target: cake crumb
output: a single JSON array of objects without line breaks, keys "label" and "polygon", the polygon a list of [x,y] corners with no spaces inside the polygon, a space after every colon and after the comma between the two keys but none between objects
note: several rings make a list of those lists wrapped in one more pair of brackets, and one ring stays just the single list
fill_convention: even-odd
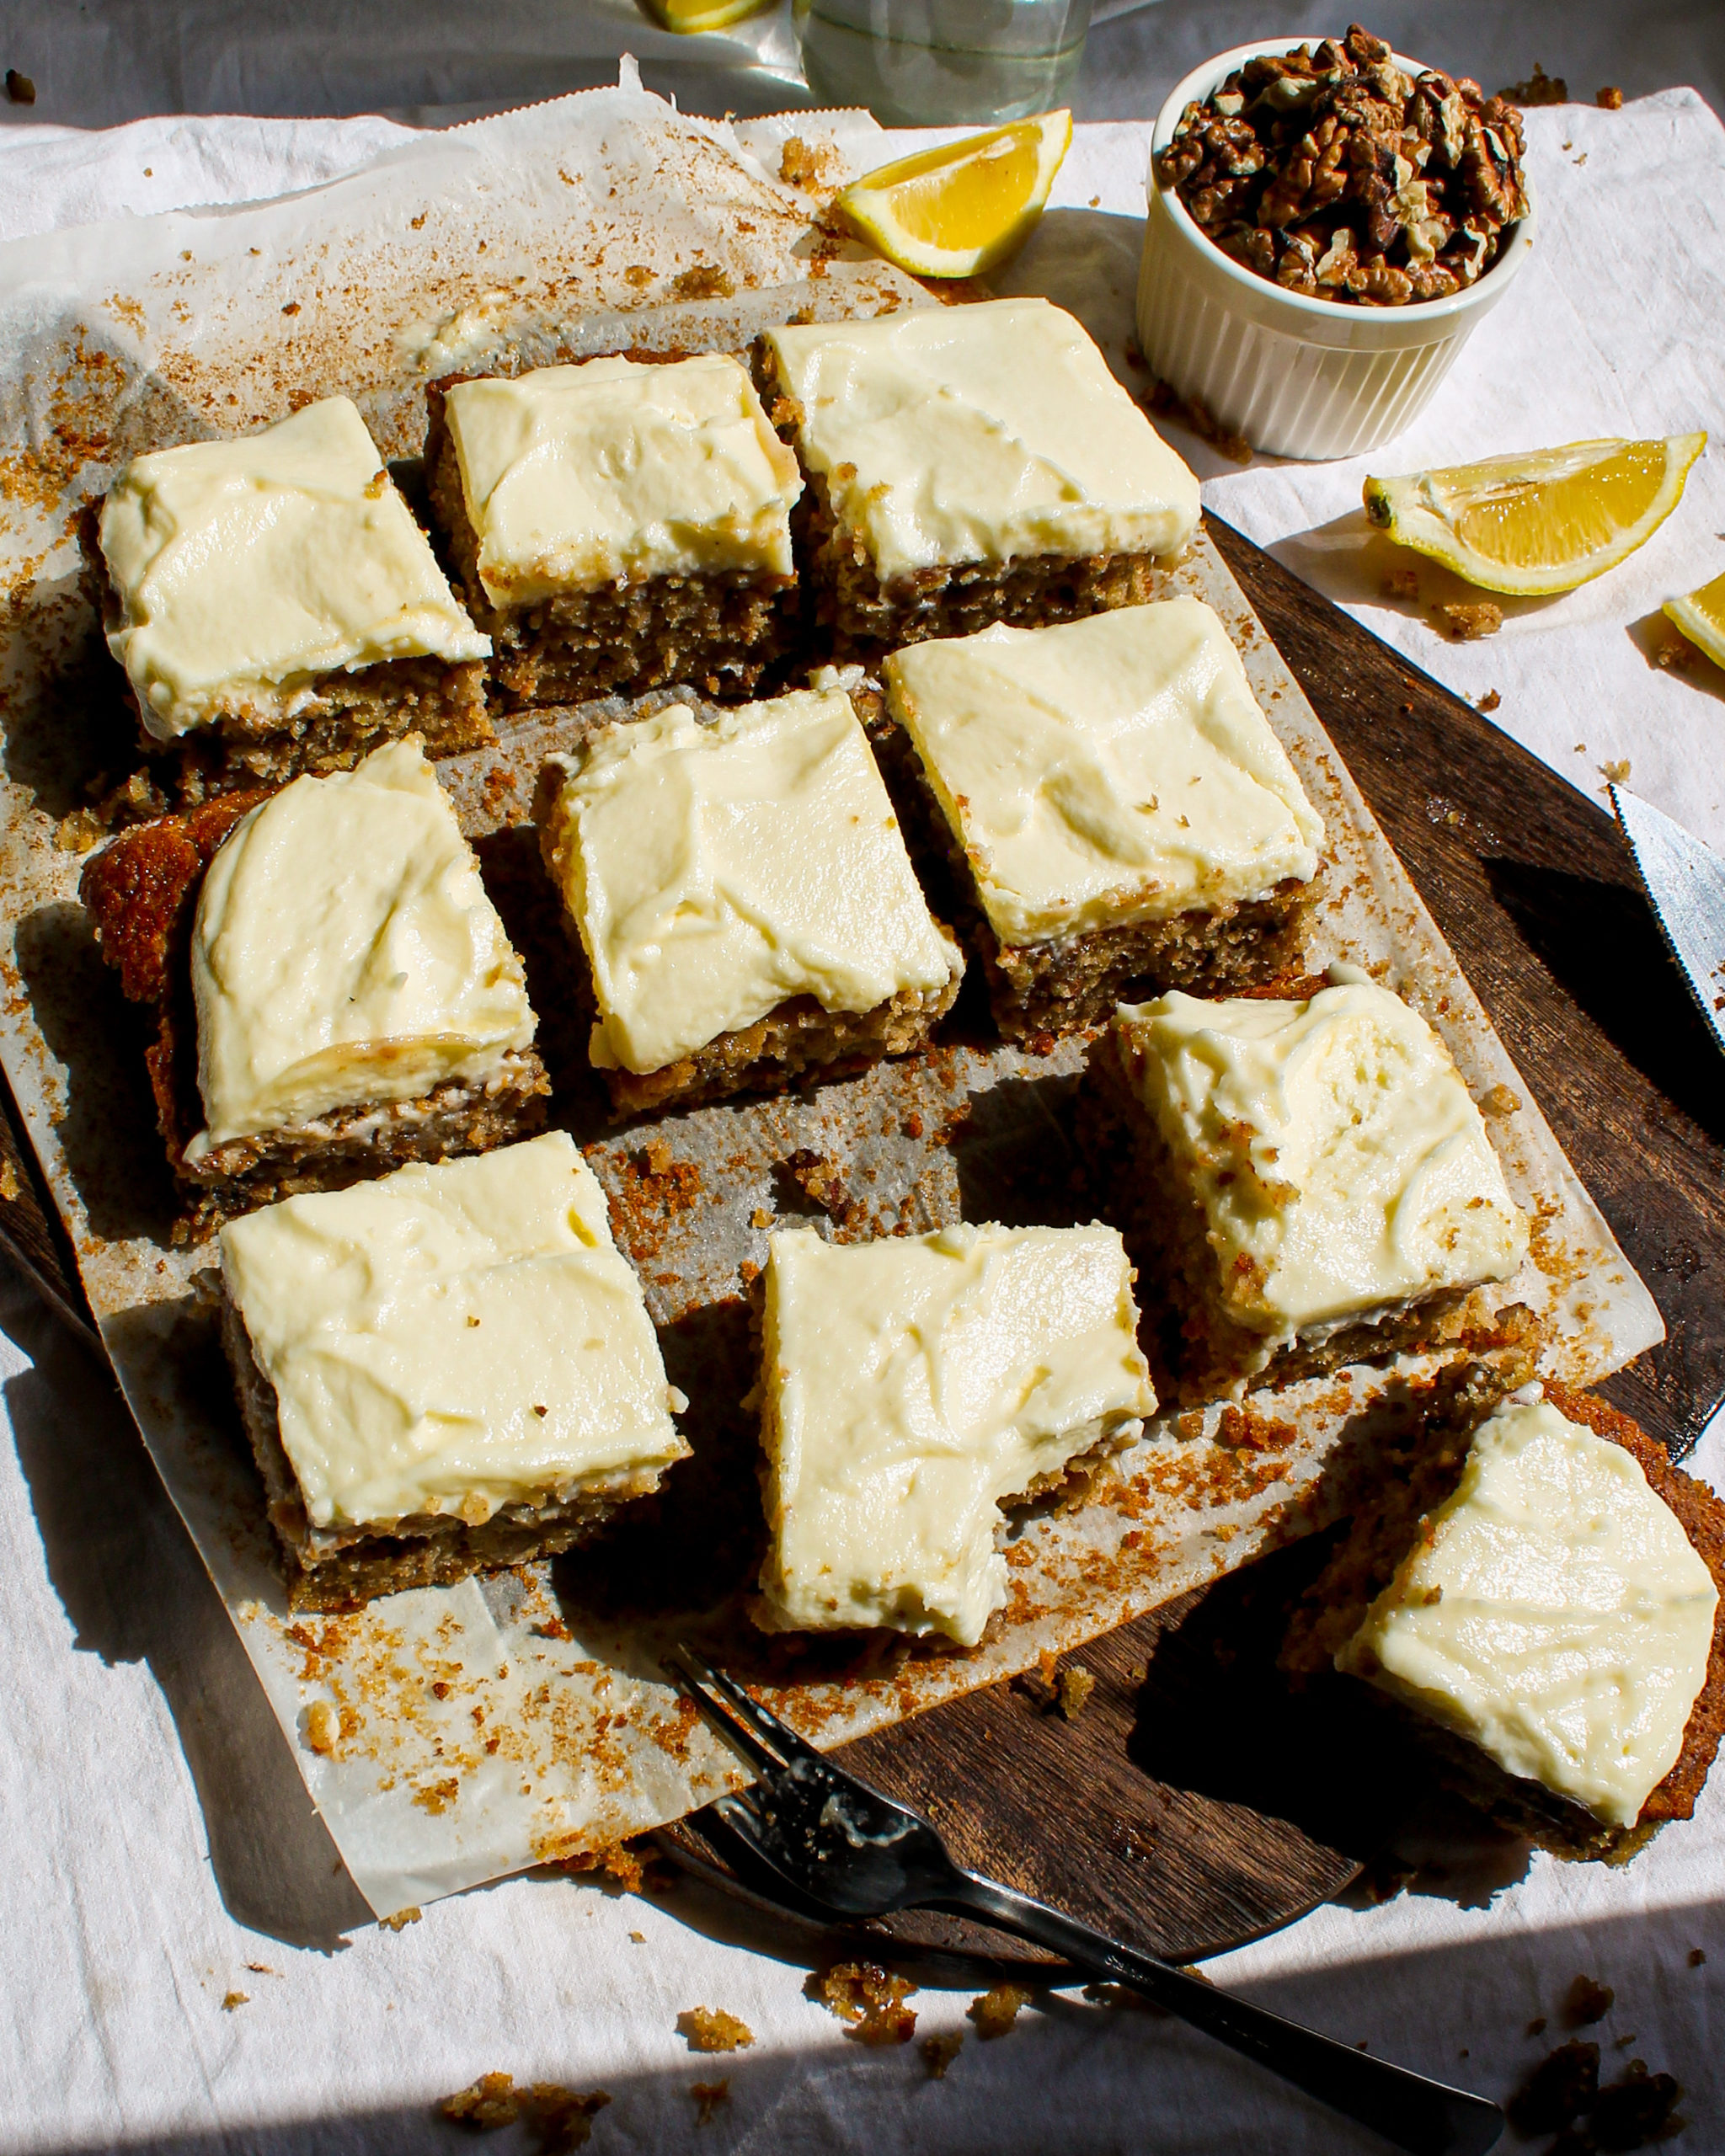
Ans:
[{"label": "cake crumb", "polygon": [[733,296],[734,286],[730,275],[719,266],[710,264],[697,264],[681,273],[672,280],[672,290],[677,298],[685,301],[697,301],[714,298],[728,298]]},{"label": "cake crumb", "polygon": [[697,2105],[697,2128],[711,2122],[718,2108],[730,2100],[730,2082],[727,2078],[711,2083],[696,2083],[691,2085],[690,2093]]},{"label": "cake crumb", "polygon": [[1567,82],[1562,77],[1547,77],[1540,62],[1535,61],[1530,77],[1525,81],[1508,85],[1498,93],[1504,102],[1523,108],[1554,105],[1569,102]]},{"label": "cake crumb", "polygon": [[1567,1994],[1564,2004],[1565,2020],[1571,2027],[1595,2023],[1602,2020],[1610,2010],[1615,1998],[1614,1989],[1584,1974],[1577,1974]]},{"label": "cake crumb", "polygon": [[809,1993],[847,2025],[847,2035],[863,2045],[879,2046],[908,2041],[914,2032],[916,2014],[903,2003],[918,1987],[878,1964],[868,1962],[841,1962],[809,1980]]},{"label": "cake crumb", "polygon": [[1707,1957],[1704,1950],[1696,1946],[1690,1951],[1687,1959],[1687,1965],[1692,1968],[1701,1967],[1706,1963]]},{"label": "cake crumb", "polygon": [[627,1935],[632,1943],[641,1944],[646,1943],[645,1935],[640,1931],[631,1929]]},{"label": "cake crumb", "polygon": [[698,2007],[678,2014],[676,2025],[692,2051],[704,2053],[729,2052],[752,2046],[756,2040],[752,2031],[740,2019],[723,2010]]},{"label": "cake crumb", "polygon": [[535,2124],[540,2156],[562,2156],[585,2144],[590,2135],[593,2117],[612,2100],[604,2089],[582,2095],[555,2083],[538,2083],[519,2088],[507,2072],[485,2073],[467,2088],[441,2100],[436,2108],[443,2117],[482,2132],[505,2128],[526,2116]]},{"label": "cake crumb", "polygon": [[1621,2080],[1600,2089],[1591,2111],[1590,2125],[1593,2143],[1601,2150],[1630,2150],[1666,2137],[1673,2125],[1671,2115],[1682,2092],[1675,2079],[1669,2073],[1650,2073],[1643,2060],[1632,2060]]},{"label": "cake crumb", "polygon": [[1596,91],[1596,105],[1601,109],[1613,111],[1621,109],[1624,103],[1624,93],[1621,88],[1615,86],[1605,86]]},{"label": "cake crumb", "polygon": [[254,1961],[248,1961],[245,1965],[246,1969],[252,1973],[267,1975],[279,1978],[282,1973],[268,1965]]},{"label": "cake crumb", "polygon": [[1530,2038],[1538,2036],[1545,2032],[1548,2025],[1547,2017],[1541,2015],[1531,2019],[1526,2025],[1525,2033]]},{"label": "cake crumb", "polygon": [[962,2033],[933,2034],[923,2039],[920,2047],[930,2079],[944,2079],[950,2065],[961,2050],[964,2040]]},{"label": "cake crumb", "polygon": [[1653,664],[1664,670],[1688,671],[1700,655],[1697,648],[1680,635],[1667,636],[1653,654]]},{"label": "cake crumb", "polygon": [[1382,595],[1387,598],[1417,600],[1421,594],[1418,568],[1412,567],[1402,567],[1388,571],[1382,581]]},{"label": "cake crumb", "polygon": [[5,92],[9,102],[32,106],[36,99],[36,88],[33,78],[16,69],[8,67],[5,73]]},{"label": "cake crumb", "polygon": [[1027,2004],[1032,1993],[1026,1988],[1004,1981],[993,1986],[988,1992],[975,1999],[967,2010],[967,2017],[975,2023],[980,2040],[991,2041],[1010,2033],[1023,2005]]},{"label": "cake crumb", "polygon": [[1491,1117],[1501,1118],[1517,1113],[1522,1105],[1519,1097],[1507,1085],[1500,1083],[1493,1087],[1481,1098],[1479,1105],[1483,1113]]},{"label": "cake crumb", "polygon": [[603,1873],[624,1892],[639,1893],[645,1890],[646,1876],[643,1855],[621,1842],[585,1852],[559,1860],[559,1868],[576,1876],[595,1871]]},{"label": "cake crumb", "polygon": [[1060,1713],[1068,1722],[1075,1721],[1083,1711],[1096,1685],[1096,1678],[1081,1665],[1074,1665],[1060,1672],[1057,1682],[1058,1702]]},{"label": "cake crumb", "polygon": [[418,1905],[409,1905],[389,1915],[378,1919],[379,1927],[398,1933],[409,1925],[421,1921],[422,1911]]},{"label": "cake crumb", "polygon": [[444,2117],[483,2132],[495,2130],[515,2123],[521,2115],[523,2096],[515,2091],[512,2076],[505,2072],[483,2073],[466,2089],[442,2099],[436,2108]]},{"label": "cake crumb", "polygon": [[772,1226],[774,1217],[771,1211],[763,1208],[756,1208],[750,1214],[750,1226],[756,1230],[764,1230]]},{"label": "cake crumb", "polygon": [[303,1725],[306,1743],[313,1752],[327,1756],[334,1752],[341,1733],[339,1712],[331,1703],[322,1700],[313,1701],[307,1709]]},{"label": "cake crumb", "polygon": [[1527,2137],[1560,2132],[1581,2113],[1592,2108],[1598,2089],[1599,2046],[1594,2042],[1572,2041],[1558,2047],[1541,2062],[1505,2107],[1507,2117],[1517,2133]]},{"label": "cake crumb", "polygon": [[1629,759],[1607,760],[1598,767],[1601,775],[1609,783],[1621,785],[1626,784],[1632,774],[1632,764]]},{"label": "cake crumb", "polygon": [[14,1166],[9,1159],[0,1159],[0,1198],[9,1203],[17,1201],[20,1193],[21,1186]]},{"label": "cake crumb", "polygon": [[1489,691],[1476,700],[1475,708],[1483,714],[1490,714],[1501,707],[1502,699],[1500,692],[1494,689]]},{"label": "cake crumb", "polygon": [[231,2012],[249,2002],[249,1995],[239,1990],[234,1989],[227,1991],[222,2003],[223,2011]]},{"label": "cake crumb", "polygon": [[1445,632],[1455,641],[1477,640],[1499,632],[1504,617],[1501,607],[1491,600],[1467,603],[1441,603],[1434,609]]}]

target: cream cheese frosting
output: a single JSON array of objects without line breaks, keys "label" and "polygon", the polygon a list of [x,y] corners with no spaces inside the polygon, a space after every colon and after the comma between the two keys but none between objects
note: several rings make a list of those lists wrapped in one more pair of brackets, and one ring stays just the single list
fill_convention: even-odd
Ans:
[{"label": "cream cheese frosting", "polygon": [[1477,1432],[1456,1491],[1425,1521],[1409,1554],[1336,1661],[1477,1743],[1510,1774],[1535,1780],[1616,1827],[1629,1827],[1679,1757],[1687,1720],[1705,1681],[1718,1597],[1712,1573],[1632,1454],[1540,1402],[1507,1402]]},{"label": "cream cheese frosting", "polygon": [[382,1528],[415,1516],[452,1513],[477,1526],[505,1504],[549,1505],[640,1469],[667,1466],[688,1451],[670,1417],[686,1403],[670,1386],[637,1275],[612,1245],[604,1193],[567,1133],[555,1132],[479,1157],[411,1166],[341,1191],[296,1196],[226,1225],[219,1236],[223,1284],[243,1318],[255,1359],[275,1391],[281,1439],[313,1526]]},{"label": "cream cheese frosting", "polygon": [[889,1627],[975,1644],[1007,1597],[1007,1566],[995,1541],[1002,1504],[1103,1441],[1129,1442],[1156,1402],[1137,1340],[1130,1270],[1118,1234],[1100,1225],[1065,1229],[956,1225],[922,1236],[833,1246],[809,1230],[783,1230],[769,1239],[761,1386],[771,1546],[761,1577],[769,1628]]},{"label": "cream cheese frosting", "polygon": [[1356,979],[1327,987],[1307,1001],[1195,999],[1178,992],[1116,1012],[1117,1042],[1128,1077],[1203,1210],[1230,1319],[1264,1338],[1260,1368],[1274,1348],[1437,1291],[1507,1278],[1528,1250],[1527,1224],[1511,1197],[1482,1118],[1439,1036],[1396,995]]},{"label": "cream cheese frosting", "polygon": [[991,926],[1002,944],[1017,945],[1266,897],[1287,878],[1307,882],[1316,873],[1325,829],[1254,696],[1239,656],[1215,613],[1200,600],[1185,597],[1102,613],[1075,623],[1031,630],[998,625],[967,638],[918,643],[889,657],[884,669],[891,711],[909,734],[949,826],[964,849]]},{"label": "cream cheese frosting", "polygon": [[915,308],[873,320],[781,328],[766,332],[780,384],[801,409],[796,433],[804,464],[824,478],[835,520],[861,540],[883,583],[948,564],[1007,562],[1029,554],[1175,553],[1195,530],[1200,508],[1198,480],[1151,425],[1076,320],[1041,298],[1011,298],[963,306]]},{"label": "cream cheese frosting", "polygon": [[190,960],[198,1022],[198,1070],[207,1128],[186,1148],[189,1161],[230,1139],[306,1122],[339,1107],[418,1098],[446,1080],[483,1081],[535,1037],[523,973],[453,812],[416,737],[377,750],[350,772],[297,778],[242,818],[210,864],[196,905]]},{"label": "cream cheese frosting", "polygon": [[728,1032],[750,1027],[790,997],[813,996],[827,1011],[867,1012],[900,992],[938,995],[962,969],[961,957],[930,915],[865,735],[844,692],[803,691],[734,709],[705,724],[683,705],[605,729],[575,755],[558,759],[565,772],[553,841],[563,896],[590,964],[599,1011],[590,1047],[595,1064],[641,1073],[660,1070]]},{"label": "cream cheese frosting", "polygon": [[425,537],[387,474],[356,406],[340,396],[307,405],[289,419],[250,436],[190,444],[135,458],[109,488],[100,515],[100,544],[121,614],[106,641],[131,680],[147,731],[164,741],[227,715],[288,720],[312,697],[316,676],[415,656],[461,661],[486,658],[491,648],[455,599]]},{"label": "cream cheese frosting", "polygon": [[494,604],[518,606],[563,593],[665,575],[747,569],[789,576],[793,568],[788,512],[803,489],[798,462],[768,422],[745,369],[727,355],[704,355],[665,365],[611,357],[457,385],[446,392],[445,414],[459,464],[467,512],[477,537],[478,577]]}]

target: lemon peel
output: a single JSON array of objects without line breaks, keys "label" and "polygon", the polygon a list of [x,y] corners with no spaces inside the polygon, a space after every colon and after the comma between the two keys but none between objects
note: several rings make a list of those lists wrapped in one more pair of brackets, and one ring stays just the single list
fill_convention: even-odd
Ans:
[{"label": "lemon peel", "polygon": [[1370,520],[1395,542],[1438,560],[1477,587],[1513,595],[1539,595],[1567,591],[1617,565],[1645,542],[1680,500],[1688,472],[1706,446],[1706,435],[1700,431],[1664,440],[1598,440],[1364,483],[1364,501]]},{"label": "lemon peel", "polygon": [[861,177],[838,195],[837,206],[855,232],[898,266],[921,277],[956,278],[980,275],[998,264],[1023,243],[1039,219],[1071,139],[1071,111],[1062,109],[1012,123],[895,161]]},{"label": "lemon peel", "polygon": [[1717,665],[1725,669],[1725,574],[1688,595],[1666,601],[1662,611],[1690,642]]}]

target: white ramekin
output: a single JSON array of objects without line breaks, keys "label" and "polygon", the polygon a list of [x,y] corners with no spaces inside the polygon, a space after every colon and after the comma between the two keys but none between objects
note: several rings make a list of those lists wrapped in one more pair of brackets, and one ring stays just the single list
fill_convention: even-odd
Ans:
[{"label": "white ramekin", "polygon": [[[1201,403],[1219,424],[1264,452],[1298,459],[1341,458],[1372,450],[1402,431],[1426,405],[1477,322],[1502,297],[1531,249],[1535,207],[1510,231],[1496,262],[1475,284],[1447,298],[1396,307],[1365,307],[1315,299],[1288,291],[1230,259],[1203,233],[1173,191],[1162,188],[1155,168],[1188,102],[1204,99],[1250,57],[1291,51],[1302,40],[1285,37],[1241,46],[1212,59],[1179,83],[1162,109],[1153,135],[1148,217],[1135,307],[1140,346],[1151,371],[1182,398]],[[1421,64],[1395,55],[1396,65],[1417,75]]]}]

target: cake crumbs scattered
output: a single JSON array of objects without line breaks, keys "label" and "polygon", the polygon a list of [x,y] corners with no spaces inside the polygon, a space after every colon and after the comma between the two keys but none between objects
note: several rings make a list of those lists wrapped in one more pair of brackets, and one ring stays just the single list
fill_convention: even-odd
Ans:
[{"label": "cake crumbs scattered", "polygon": [[1594,2104],[1598,2089],[1599,2046],[1594,2042],[1572,2041],[1555,2048],[1539,2063],[1506,2106],[1506,2115],[1516,2132],[1527,2137],[1560,2131]]},{"label": "cake crumbs scattered", "polygon": [[33,105],[36,99],[36,87],[33,79],[15,68],[7,68],[5,74],[5,91],[8,101],[20,104]]},{"label": "cake crumbs scattered", "polygon": [[756,1230],[766,1230],[772,1225],[774,1216],[771,1211],[764,1208],[756,1208],[750,1214],[750,1226]]},{"label": "cake crumbs scattered", "polygon": [[964,2041],[963,2033],[933,2034],[923,2039],[920,2047],[929,2077],[935,2079],[944,2079],[949,2067],[961,2050]]},{"label": "cake crumbs scattered", "polygon": [[627,1935],[632,1943],[641,1944],[646,1944],[645,1935],[640,1931],[631,1929]]},{"label": "cake crumbs scattered", "polygon": [[1494,689],[1489,691],[1475,701],[1475,708],[1483,714],[1489,714],[1498,710],[1501,706],[1502,699],[1500,692]]},{"label": "cake crumbs scattered", "polygon": [[418,1905],[409,1905],[387,1916],[381,1917],[378,1920],[379,1927],[398,1933],[409,1925],[421,1921],[422,1910]]},{"label": "cake crumbs scattered", "polygon": [[1604,86],[1596,92],[1595,102],[1599,108],[1609,110],[1621,110],[1624,103],[1624,93],[1621,88],[1615,86]]},{"label": "cake crumbs scattered", "polygon": [[731,297],[734,291],[734,281],[728,273],[716,265],[697,264],[681,273],[672,280],[672,290],[678,300],[691,301]]},{"label": "cake crumbs scattered", "polygon": [[310,1749],[322,1755],[328,1755],[334,1752],[340,1734],[340,1722],[338,1710],[330,1703],[322,1700],[314,1701],[307,1708],[303,1726],[306,1742]]},{"label": "cake crumbs scattered", "polygon": [[1694,1968],[1705,1965],[1707,1958],[1705,1950],[1696,1946],[1690,1951],[1687,1959],[1688,1967]]},{"label": "cake crumbs scattered", "polygon": [[1590,2115],[1592,2143],[1601,2150],[1626,2151],[1664,2138],[1680,2126],[1671,2116],[1682,2093],[1680,2086],[1670,2073],[1651,2073],[1643,2061],[1632,2059],[1621,2080],[1601,2089]]},{"label": "cake crumbs scattered", "polygon": [[727,2078],[711,2083],[696,2083],[691,2085],[690,2093],[697,2105],[697,2127],[708,2125],[721,2105],[729,2103],[730,2095],[730,2082]]},{"label": "cake crumbs scattered", "polygon": [[1548,2026],[1547,2016],[1538,2015],[1532,2018],[1526,2025],[1525,2033],[1528,2037],[1535,2037],[1544,2033]]},{"label": "cake crumbs scattered", "polygon": [[1403,567],[1393,569],[1387,573],[1382,581],[1382,595],[1387,598],[1417,600],[1420,595],[1419,576],[1417,568]]},{"label": "cake crumbs scattered", "polygon": [[1607,760],[1598,766],[1601,776],[1610,784],[1626,784],[1632,774],[1632,764],[1629,759]]},{"label": "cake crumbs scattered", "polygon": [[1498,632],[1503,626],[1503,616],[1502,608],[1493,601],[1440,603],[1434,610],[1441,625],[1453,641],[1476,640]]},{"label": "cake crumbs scattered", "polygon": [[1540,62],[1535,60],[1530,77],[1525,81],[1507,86],[1498,93],[1504,102],[1523,108],[1561,104],[1570,101],[1567,82],[1564,77],[1547,76]]},{"label": "cake crumbs scattered", "polygon": [[1522,1105],[1519,1097],[1507,1085],[1499,1082],[1481,1097],[1479,1104],[1482,1113],[1489,1117],[1500,1118],[1517,1113]]},{"label": "cake crumbs scattered", "polygon": [[1687,671],[1700,655],[1697,648],[1680,635],[1667,637],[1653,654],[1653,664],[1662,670]]},{"label": "cake crumbs scattered", "polygon": [[612,2100],[604,2089],[582,2095],[555,2083],[537,2083],[517,2088],[510,2073],[499,2072],[483,2074],[466,2089],[441,2100],[436,2108],[444,2117],[478,2132],[496,2131],[526,2117],[535,2126],[541,2156],[561,2156],[585,2144],[590,2135],[593,2118]]},{"label": "cake crumbs scattered", "polygon": [[268,1965],[255,1961],[248,1961],[244,1966],[248,1972],[256,1974],[265,1975],[279,1978],[282,1973]]},{"label": "cake crumbs scattered", "polygon": [[1095,1688],[1097,1680],[1092,1673],[1081,1665],[1073,1665],[1060,1672],[1057,1682],[1058,1705],[1060,1713],[1068,1722],[1075,1721],[1083,1711]]},{"label": "cake crumbs scattered", "polygon": [[1022,2009],[1032,1996],[1028,1988],[1002,1981],[974,2000],[967,2009],[967,2017],[975,2024],[980,2040],[991,2041],[1010,2033]]},{"label": "cake crumbs scattered", "polygon": [[585,1851],[558,1860],[558,1868],[572,1875],[601,1872],[622,1892],[641,1893],[647,1886],[645,1862],[651,1855],[651,1850],[638,1852],[625,1844],[617,1842],[590,1851]]},{"label": "cake crumbs scattered", "polygon": [[1609,2012],[1615,1998],[1614,1989],[1584,1974],[1578,1974],[1572,1983],[1564,2001],[1564,2015],[1567,2024],[1573,2027],[1599,2022]]},{"label": "cake crumbs scattered", "polygon": [[676,2018],[676,2029],[693,2052],[703,2053],[729,2052],[751,2047],[756,2041],[753,2032],[740,2019],[720,2009],[698,2007],[681,2012]]},{"label": "cake crumbs scattered", "polygon": [[231,2012],[249,2002],[249,1995],[235,1988],[227,1992],[222,2003],[223,2011]]},{"label": "cake crumbs scattered", "polygon": [[1139,395],[1139,400],[1154,415],[1174,419],[1208,444],[1226,460],[1242,465],[1251,462],[1254,451],[1244,435],[1224,427],[1202,403],[1195,399],[1183,399],[1167,384],[1152,376],[1149,387]]},{"label": "cake crumbs scattered", "polygon": [[869,2047],[909,2041],[914,2031],[916,2016],[903,2002],[918,1988],[908,1980],[873,1962],[844,1962],[809,1978],[809,1994],[823,2004],[846,2025],[850,2038]]},{"label": "cake crumbs scattered", "polygon": [[10,1159],[0,1159],[0,1198],[9,1203],[16,1201],[19,1197],[21,1187],[14,1166]]}]

